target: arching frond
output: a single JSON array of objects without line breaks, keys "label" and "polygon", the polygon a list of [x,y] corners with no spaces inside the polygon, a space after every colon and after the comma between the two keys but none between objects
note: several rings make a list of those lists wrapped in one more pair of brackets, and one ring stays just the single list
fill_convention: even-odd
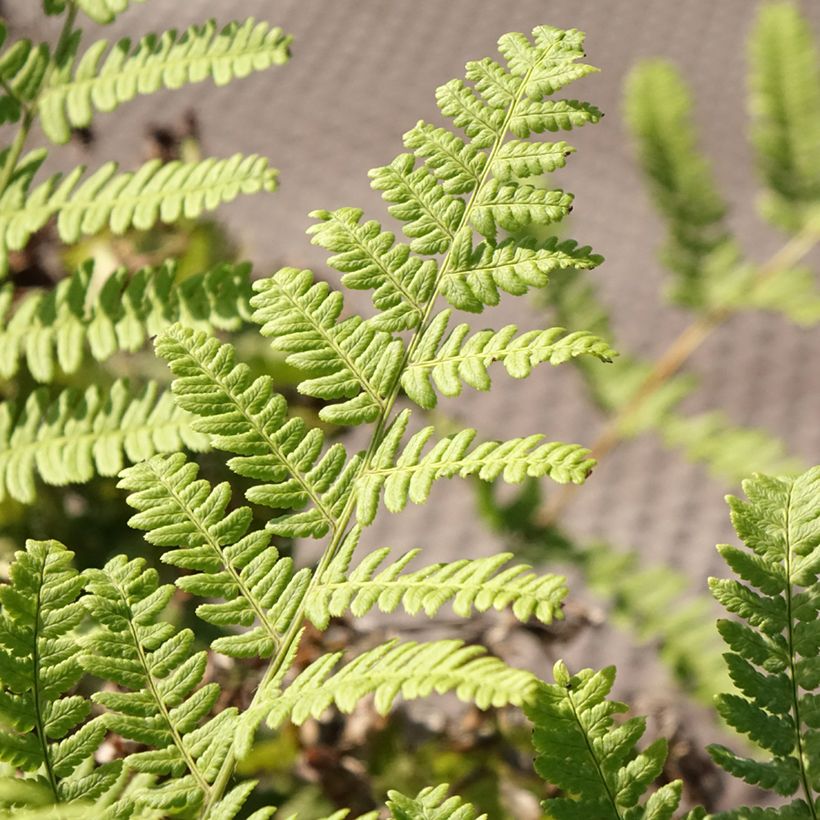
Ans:
[{"label": "arching frond", "polygon": [[346,539],[338,553],[321,574],[317,575],[305,602],[306,617],[318,628],[326,629],[331,617],[340,617],[349,610],[355,617],[361,617],[377,606],[381,612],[392,612],[401,607],[410,614],[435,615],[446,603],[451,603],[454,612],[461,617],[470,617],[474,611],[510,609],[521,622],[533,617],[545,624],[562,617],[561,606],[567,592],[564,577],[550,574],[542,576],[535,575],[527,565],[506,566],[514,556],[509,552],[487,558],[433,564],[411,572],[404,571],[420,550],[410,550],[393,563],[379,569],[390,554],[389,548],[378,549],[363,558],[351,573],[350,565],[361,531],[356,527]]},{"label": "arching frond", "polygon": [[533,742],[536,750],[535,768],[539,775],[564,792],[565,796],[550,798],[541,803],[549,817],[559,820],[574,820],[581,817],[618,820],[627,817],[638,816],[655,820],[672,820],[681,798],[682,781],[677,780],[662,786],[643,803],[644,795],[662,771],[667,754],[666,740],[657,740],[640,752],[635,747],[646,729],[645,718],[633,717],[616,724],[612,716],[629,710],[625,704],[606,699],[614,683],[615,671],[612,666],[597,672],[587,668],[572,677],[563,663],[559,661],[554,668],[555,684],[538,684],[532,699],[523,706],[534,726]]},{"label": "arching frond", "polygon": [[58,367],[66,375],[78,372],[87,351],[98,361],[103,361],[119,350],[133,352],[141,348],[149,338],[176,321],[197,328],[237,329],[250,315],[250,268],[248,264],[220,265],[207,272],[177,280],[177,267],[172,261],[155,268],[144,267],[132,275],[124,268],[116,270],[101,284],[95,280],[93,262],[89,260],[50,291],[34,290],[13,304],[15,288],[9,283],[0,288],[0,314],[6,314],[0,334],[0,376],[7,379],[16,375],[23,359],[36,381],[52,382]]},{"label": "arching frond", "polygon": [[125,380],[117,380],[108,391],[93,385],[82,392],[68,388],[52,398],[47,387],[32,392],[19,410],[13,402],[0,404],[0,499],[9,496],[25,503],[32,503],[36,497],[34,478],[37,473],[47,484],[58,485],[89,481],[94,475],[113,476],[122,469],[125,458],[134,463],[160,452],[175,451],[184,446],[194,450],[203,450],[208,440],[191,429],[189,415],[176,406],[170,393],[160,391],[154,382],[137,391],[131,390]]},{"label": "arching frond", "polygon": [[341,282],[348,288],[373,290],[373,302],[379,312],[370,323],[377,329],[391,331],[416,327],[421,320],[425,306],[432,294],[437,268],[435,261],[422,259],[412,254],[408,245],[396,243],[394,233],[383,230],[376,220],[361,222],[362,210],[353,208],[342,208],[335,211],[315,211],[310,215],[319,221],[308,230],[312,243],[335,253],[328,261],[329,265],[343,274]]},{"label": "arching frond", "polygon": [[139,512],[128,521],[131,527],[145,531],[148,543],[169,549],[161,555],[164,562],[191,572],[177,579],[177,585],[187,593],[208,599],[223,599],[199,605],[196,612],[201,619],[218,626],[243,628],[242,633],[217,638],[211,645],[214,650],[236,657],[267,657],[273,652],[300,602],[311,573],[306,569],[295,573],[292,559],[280,557],[265,531],[249,531],[253,513],[246,507],[229,508],[232,493],[226,481],[212,488],[207,481],[197,478],[198,466],[187,461],[182,453],[168,456],[158,456],[123,471],[118,487],[130,491],[127,502]]},{"label": "arching frond", "polygon": [[289,418],[286,400],[274,391],[272,379],[266,375],[254,379],[247,365],[235,363],[234,348],[203,333],[176,325],[157,337],[157,353],[166,360],[176,376],[172,389],[177,403],[196,417],[192,428],[209,437],[214,448],[239,454],[227,463],[238,474],[264,482],[250,488],[245,494],[249,500],[284,512],[270,521],[268,528],[277,535],[321,537],[336,527],[352,490],[352,483],[360,461],[358,456],[348,461],[344,447],[339,442],[324,450],[324,435],[320,429],[309,429],[300,417]]},{"label": "arching frond", "polygon": [[444,478],[475,476],[487,482],[500,477],[506,482],[519,483],[527,477],[549,477],[560,483],[581,483],[593,468],[595,462],[588,458],[589,451],[579,445],[554,442],[543,443],[543,435],[536,435],[499,442],[483,442],[471,447],[477,431],[468,428],[439,440],[426,454],[421,453],[434,434],[434,427],[429,426],[413,434],[399,454],[401,441],[411,417],[408,409],[398,416],[378,448],[368,468],[363,471],[357,482],[357,517],[362,524],[370,524],[374,518],[383,491],[386,508],[394,513],[403,510],[409,500],[419,505],[428,499],[434,481]]},{"label": "arching frond", "polygon": [[98,718],[87,722],[92,704],[79,694],[65,695],[75,687],[82,674],[76,630],[85,612],[78,600],[84,582],[73,566],[73,553],[55,541],[28,541],[25,550],[16,553],[10,572],[10,583],[0,586],[0,715],[4,727],[0,734],[0,760],[25,775],[4,783],[4,791],[13,790],[19,806],[94,800],[113,786],[119,775],[121,760],[98,766],[88,766],[105,734],[105,728]]},{"label": "arching frond", "polygon": [[[50,50],[46,44],[35,44],[27,39],[19,39],[0,52],[0,125],[19,121],[25,107],[37,97],[49,65],[51,57]],[[8,31],[4,22],[0,21],[0,49],[5,43]]]},{"label": "arching frond", "polygon": [[343,294],[333,291],[323,282],[315,282],[310,271],[284,267],[272,277],[254,282],[256,294],[251,301],[255,321],[262,325],[261,333],[272,338],[272,347],[287,354],[286,361],[295,367],[319,374],[300,383],[299,390],[304,394],[330,401],[346,399],[322,408],[319,416],[328,422],[351,425],[374,421],[384,409],[384,400],[388,390],[398,376],[403,358],[403,344],[356,315],[338,322],[343,306]]},{"label": "arching frond", "polygon": [[97,23],[104,24],[113,22],[117,15],[125,12],[132,3],[142,3],[146,0],[77,0],[77,4],[81,10]]},{"label": "arching frond", "polygon": [[733,527],[748,549],[724,545],[717,547],[723,558],[741,580],[709,579],[714,596],[735,618],[718,622],[718,628],[730,650],[725,656],[728,669],[739,693],[721,695],[716,704],[724,720],[762,750],[763,755],[753,759],[736,755],[723,745],[708,747],[713,759],[734,776],[794,799],[795,816],[812,816],[809,807],[818,805],[816,709],[820,682],[817,627],[820,622],[820,467],[815,467],[796,479],[774,478],[760,475],[742,483],[748,501],[729,497]]},{"label": "arching frond", "polygon": [[124,762],[131,770],[169,778],[134,795],[136,801],[171,815],[195,810],[209,794],[213,782],[231,746],[237,715],[236,708],[225,709],[208,719],[220,693],[217,683],[202,684],[207,659],[205,651],[193,651],[194,635],[188,628],[179,631],[159,618],[173,594],[174,586],[159,584],[157,573],[140,558],[129,562],[123,555],[109,561],[102,570],[86,570],[87,596],[82,600],[99,627],[85,641],[81,663],[90,673],[114,682],[125,691],[103,691],[93,694],[93,700],[107,709],[101,719],[108,730],[153,748],[128,755]]},{"label": "arching frond", "polygon": [[71,243],[86,235],[92,235],[108,228],[117,235],[131,228],[148,230],[159,222],[171,223],[183,218],[194,218],[244,194],[275,190],[277,173],[262,156],[237,154],[227,159],[210,158],[193,162],[150,160],[134,172],[118,172],[117,163],[109,162],[83,180],[84,168],[80,167],[65,176],[57,175],[32,188],[33,178],[45,158],[45,151],[34,151],[21,162],[8,187],[0,196],[0,257],[5,258],[8,251],[23,249],[33,233],[44,227],[52,217],[57,217],[57,227],[61,240]]},{"label": "arching frond", "polygon": [[360,700],[370,694],[374,694],[374,706],[381,715],[388,712],[397,698],[414,699],[451,691],[464,701],[473,702],[481,708],[498,707],[510,704],[520,705],[533,695],[537,680],[530,673],[509,667],[498,658],[487,656],[481,646],[467,646],[455,639],[424,643],[392,641],[365,652],[336,671],[342,652],[322,656],[301,672],[283,692],[271,696],[266,708],[268,725],[275,728],[287,719],[299,726],[310,717],[320,717],[332,704],[345,713],[351,712]]},{"label": "arching frond", "polygon": [[508,325],[497,331],[482,330],[470,335],[470,326],[464,323],[456,325],[445,338],[451,312],[446,309],[436,316],[420,339],[415,356],[402,375],[401,383],[408,396],[421,407],[429,409],[435,406],[437,401],[434,385],[442,395],[451,397],[460,395],[463,383],[482,391],[490,390],[491,382],[488,369],[493,362],[501,362],[509,375],[515,378],[527,378],[535,366],[544,362],[556,365],[579,356],[592,356],[608,363],[617,355],[605,341],[585,331],[568,333],[562,328],[529,331],[517,335],[516,325]]},{"label": "arching frond", "polygon": [[412,798],[406,796],[394,790],[388,792],[387,808],[391,811],[391,817],[395,820],[461,820],[487,820],[487,814],[479,815],[473,805],[464,801],[458,796],[448,797],[449,785],[443,784],[437,787],[429,787],[424,789]]},{"label": "arching frond", "polygon": [[251,18],[242,23],[232,22],[220,29],[214,20],[190,27],[180,35],[172,29],[159,36],[152,34],[143,37],[135,47],[128,38],[120,40],[109,50],[107,40],[96,41],[80,58],[65,59],[52,75],[37,101],[43,127],[48,137],[57,144],[69,141],[72,128],[85,127],[91,123],[95,111],[109,112],[138,95],[151,94],[165,88],[173,89],[210,78],[218,85],[225,85],[233,80],[287,61],[290,39],[279,29]]},{"label": "arching frond", "polygon": [[749,55],[752,123],[752,136],[759,170],[766,188],[763,204],[764,215],[777,225],[789,230],[797,230],[810,219],[816,219],[820,205],[820,167],[816,161],[817,147],[820,142],[820,56],[809,25],[795,4],[788,2],[773,2],[761,7],[752,35]]},{"label": "arching frond", "polygon": [[667,237],[662,256],[663,262],[678,277],[671,292],[677,302],[694,307],[708,306],[708,290],[703,280],[708,270],[708,259],[719,247],[731,242],[725,220],[726,206],[718,190],[707,161],[699,152],[692,117],[692,104],[687,86],[675,67],[665,61],[648,61],[636,67],[630,75],[625,96],[627,119],[637,143],[638,154],[655,202],[667,221]]},{"label": "arching frond", "polygon": [[526,294],[530,288],[544,288],[548,284],[550,274],[557,270],[577,269],[592,269],[604,261],[602,256],[592,253],[590,247],[580,247],[572,240],[559,241],[556,236],[539,243],[533,239],[506,239],[499,243],[484,241],[474,247],[471,232],[463,231],[456,238],[451,254],[451,265],[442,278],[441,293],[455,308],[472,312],[481,312],[485,305],[492,306],[499,304],[499,291],[517,296]]}]

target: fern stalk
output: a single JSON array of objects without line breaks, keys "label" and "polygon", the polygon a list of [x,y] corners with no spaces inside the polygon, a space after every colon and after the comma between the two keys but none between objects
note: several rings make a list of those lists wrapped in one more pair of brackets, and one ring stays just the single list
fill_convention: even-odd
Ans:
[{"label": "fern stalk", "polygon": [[[320,560],[306,592],[265,673],[248,708],[250,713],[270,684],[280,674],[283,666],[291,655],[294,643],[300,636],[304,618],[305,602],[335,557],[348,534],[350,521],[356,508],[356,493],[352,492],[338,520],[332,538]],[[439,268],[431,295],[424,307],[421,321],[413,333],[386,398],[378,400],[381,409],[375,424],[375,429],[364,458],[359,467],[358,476],[367,471],[383,439],[392,410],[401,389],[401,376],[411,363],[415,352],[430,324],[433,311],[453,258],[452,243]],[[458,225],[452,233],[456,235],[466,226],[491,174],[495,162],[508,134],[510,124],[523,98],[532,75],[543,63],[543,57],[530,67],[508,107],[503,123],[489,153],[483,172],[467,203]],[[203,807],[202,818],[208,818],[212,807],[219,801],[229,782],[236,764],[235,754],[232,750],[226,759]]]},{"label": "fern stalk", "polygon": [[[590,448],[590,457],[598,462],[605,457],[623,441],[627,421],[663,386],[680,370],[699,347],[709,338],[711,334],[729,318],[739,312],[740,308],[727,306],[714,308],[700,316],[687,326],[669,345],[656,361],[653,367],[630,400],[614,414],[600,435]],[[789,270],[802,261],[820,242],[820,221],[814,220],[807,223],[762,265],[751,287],[756,290],[772,278]],[[575,486],[565,485],[556,492],[547,503],[539,520],[544,525],[554,524],[567,509],[575,497]]]}]

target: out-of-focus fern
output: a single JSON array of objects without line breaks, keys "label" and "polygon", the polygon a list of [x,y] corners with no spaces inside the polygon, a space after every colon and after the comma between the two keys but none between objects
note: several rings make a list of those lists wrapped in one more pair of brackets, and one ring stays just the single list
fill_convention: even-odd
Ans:
[{"label": "out-of-focus fern", "polygon": [[672,820],[680,800],[682,784],[677,780],[662,786],[644,800],[645,794],[662,771],[667,754],[667,743],[658,739],[639,752],[635,746],[645,732],[645,719],[633,717],[616,724],[613,717],[628,710],[627,705],[606,699],[615,680],[615,671],[612,666],[596,672],[588,668],[572,676],[561,661],[554,669],[555,684],[538,684],[535,697],[524,709],[534,725],[533,742],[536,750],[535,767],[539,775],[559,788],[565,794],[544,800],[542,806],[553,820],[574,820],[581,818],[624,820],[641,817],[645,820]]},{"label": "out-of-focus fern", "polygon": [[[729,497],[733,525],[747,549],[725,545],[718,547],[720,554],[740,579],[710,579],[710,586],[715,597],[736,618],[717,622],[719,630],[729,649],[725,659],[738,693],[721,695],[716,705],[724,720],[760,748],[763,759],[740,757],[720,744],[709,747],[714,760],[735,776],[795,800],[769,817],[815,818],[820,810],[820,739],[817,716],[820,669],[818,629],[820,622],[820,468],[815,467],[796,479],[782,479],[760,476],[742,483],[748,501]],[[757,817],[756,810],[741,809],[721,815],[730,818]]]},{"label": "out-of-focus fern", "polygon": [[427,820],[487,820],[487,814],[479,814],[472,804],[467,803],[457,796],[447,797],[448,787],[445,783],[437,787],[427,787],[414,797],[408,797],[396,791],[389,791],[388,796],[387,807],[391,812],[392,820],[419,820],[423,817]]}]

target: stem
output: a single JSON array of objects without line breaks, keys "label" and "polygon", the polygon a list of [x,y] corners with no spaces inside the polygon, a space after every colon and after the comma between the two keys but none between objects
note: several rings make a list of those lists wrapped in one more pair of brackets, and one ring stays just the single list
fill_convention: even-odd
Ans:
[{"label": "stem", "polygon": [[[283,637],[281,644],[261,680],[248,709],[257,705],[269,685],[280,673],[294,642],[301,633],[304,619],[305,601],[315,588],[329,565],[334,559],[349,530],[350,521],[355,511],[356,497],[355,489],[350,495],[338,520],[337,528],[318,564],[300,604]],[[452,261],[452,253],[449,249],[437,273],[435,286],[424,310],[421,320],[408,345],[400,367],[385,400],[380,403],[382,408],[366,453],[359,467],[358,476],[366,472],[386,432],[391,412],[401,390],[401,376],[411,362],[423,336],[429,326],[442,284]],[[489,177],[493,162],[505,141],[510,123],[521,100],[533,71],[541,65],[539,60],[524,76],[515,97],[509,106],[480,178],[461,217],[459,224],[453,232],[453,237],[466,225]],[[235,755],[232,749],[222,766],[200,815],[203,819],[207,818],[227,787],[236,765]]]},{"label": "stem", "polygon": [[[591,448],[591,457],[599,461],[617,447],[624,439],[624,425],[660,387],[679,371],[692,355],[709,337],[713,331],[740,309],[730,307],[715,307],[696,319],[678,335],[656,361],[652,369],[631,398],[621,407],[616,410]],[[771,278],[800,262],[820,241],[820,223],[813,220],[808,223],[776,252],[759,270],[752,287],[757,288]],[[541,525],[548,526],[554,524],[571,504],[575,497],[577,486],[565,485],[547,503],[538,518]]]}]

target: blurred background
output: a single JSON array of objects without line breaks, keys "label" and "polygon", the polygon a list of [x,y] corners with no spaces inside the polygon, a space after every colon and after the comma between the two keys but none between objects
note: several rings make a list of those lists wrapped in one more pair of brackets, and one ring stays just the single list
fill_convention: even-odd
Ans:
[{"label": "blurred background", "polygon": [[[367,217],[391,224],[379,194],[369,188],[367,169],[388,163],[401,149],[401,136],[420,119],[439,123],[434,88],[461,73],[466,60],[494,55],[497,36],[544,23],[587,32],[587,60],[602,70],[572,85],[570,96],[590,101],[606,112],[602,122],[566,136],[578,151],[552,181],[577,196],[566,234],[591,247],[607,261],[589,276],[611,317],[615,348],[652,361],[692,321],[691,314],[664,299],[667,276],[657,256],[665,231],[637,162],[634,142],[624,122],[623,99],[626,75],[644,58],[664,57],[678,67],[691,87],[699,142],[729,206],[728,221],[748,260],[763,264],[784,242],[784,236],[761,220],[756,207],[760,185],[747,135],[747,41],[759,4],[747,0],[633,0],[617,3],[594,0],[395,0],[389,4],[356,0],[191,0],[184,4],[156,1],[136,5],[106,32],[110,39],[184,26],[214,16],[221,22],[253,16],[273,22],[294,35],[293,60],[283,69],[259,73],[221,90],[207,83],[134,101],[112,116],[98,116],[93,130],[50,160],[53,167],[115,159],[129,167],[183,138],[193,137],[207,155],[260,152],[281,170],[281,188],[274,194],[243,198],[217,212],[237,256],[252,261],[256,275],[266,275],[282,265],[309,267],[332,282],[338,276],[325,266],[326,253],[306,238],[310,210],[351,205],[363,208]],[[560,524],[565,535],[585,543],[599,539],[637,553],[646,564],[674,568],[686,582],[681,595],[704,594],[707,575],[723,571],[713,545],[733,539],[723,495],[739,488],[666,445],[651,431],[623,442],[605,457],[587,484],[562,504]],[[820,460],[819,327],[798,327],[775,314],[744,312],[725,321],[684,365],[699,385],[680,405],[686,414],[720,408],[734,424],[759,428],[783,441],[786,453],[809,465]],[[521,383],[497,374],[491,394],[466,391],[457,402],[441,402],[436,423],[455,421],[477,427],[482,437],[508,437],[544,431],[550,439],[593,443],[607,422],[575,369],[544,367]],[[672,677],[651,649],[631,632],[602,624],[608,604],[579,586],[566,625],[552,635],[525,632],[505,647],[511,659],[545,676],[555,656],[566,656],[573,666],[616,663],[620,671],[618,694],[639,705],[667,702]],[[429,504],[394,516],[385,513],[367,533],[365,546],[424,547],[428,561],[490,554],[510,546],[510,533],[478,514],[476,491],[468,482],[439,485]],[[543,327],[550,309],[531,300],[507,300],[472,323],[474,328],[515,322],[522,329]],[[34,4],[6,0],[0,7],[15,36],[45,37],[49,32]],[[694,706],[696,718],[683,742],[710,737],[718,730]],[[820,3],[804,2],[802,11],[820,37]],[[347,304],[366,313],[370,301],[364,296]],[[511,816],[528,817],[524,807]],[[680,601],[669,597],[670,612]]]}]

